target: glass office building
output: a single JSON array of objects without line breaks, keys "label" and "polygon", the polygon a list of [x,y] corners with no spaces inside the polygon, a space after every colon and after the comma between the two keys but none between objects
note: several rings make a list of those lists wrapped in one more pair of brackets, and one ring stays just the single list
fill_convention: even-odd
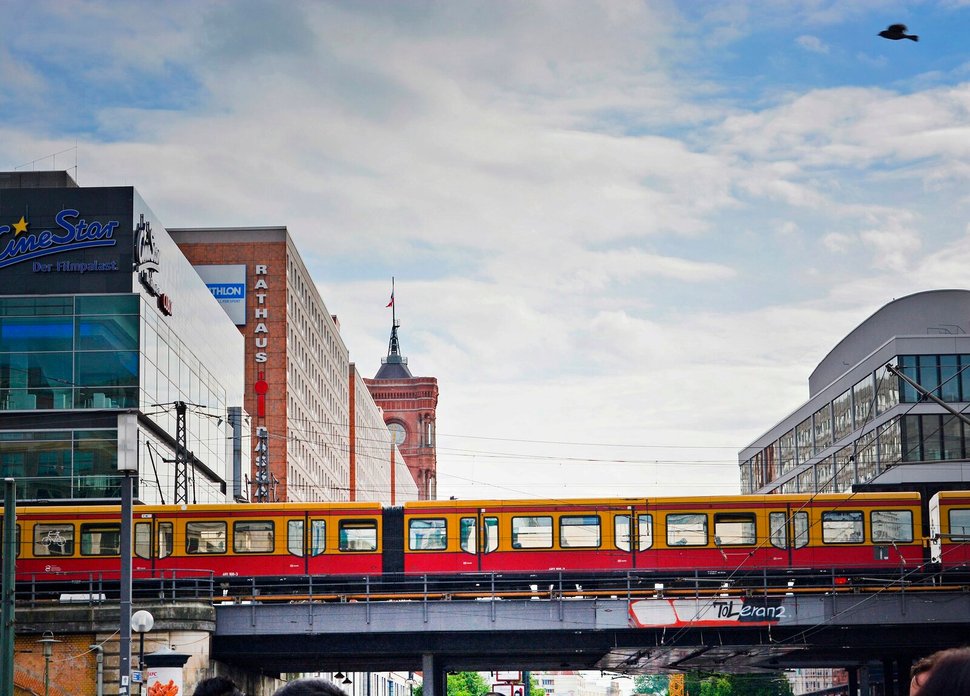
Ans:
[{"label": "glass office building", "polygon": [[907,296],[885,305],[841,341],[823,360],[809,378],[810,399],[739,454],[741,493],[793,493],[846,492],[861,484],[912,487],[947,487],[970,480],[967,462],[970,452],[970,339],[970,290],[935,290]]},{"label": "glass office building", "polygon": [[240,446],[247,434],[243,400],[243,344],[238,332],[140,196],[130,187],[78,188],[65,173],[0,173],[0,476],[15,478],[20,501],[118,498],[118,414],[133,411],[138,418],[138,499],[147,502],[174,502],[177,444],[181,435],[185,441],[187,502],[223,502],[242,496],[242,471],[249,471],[249,448]]}]

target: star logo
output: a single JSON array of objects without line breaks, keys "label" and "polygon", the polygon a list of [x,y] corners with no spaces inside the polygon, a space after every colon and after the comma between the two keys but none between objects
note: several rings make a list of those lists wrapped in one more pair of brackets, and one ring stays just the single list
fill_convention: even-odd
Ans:
[{"label": "star logo", "polygon": [[22,216],[19,221],[13,225],[13,229],[16,235],[27,232],[27,228],[29,223],[26,221],[24,216]]}]

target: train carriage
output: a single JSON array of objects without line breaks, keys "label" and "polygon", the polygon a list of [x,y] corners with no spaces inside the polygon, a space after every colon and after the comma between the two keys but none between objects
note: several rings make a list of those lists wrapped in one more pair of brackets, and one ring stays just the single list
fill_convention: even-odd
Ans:
[{"label": "train carriage", "polygon": [[923,551],[919,532],[922,522],[919,494],[911,493],[792,495],[550,501],[422,501],[404,505],[405,573],[600,571],[750,573],[763,569],[812,570],[839,568],[875,571],[922,563]]},{"label": "train carriage", "polygon": [[[381,508],[375,503],[250,504],[135,507],[133,518],[132,562],[133,580],[170,577],[261,578],[356,575],[380,575],[382,567]],[[17,529],[18,546],[17,581],[85,581],[94,576],[105,581],[117,581],[120,574],[120,523],[118,506],[18,508]]]}]

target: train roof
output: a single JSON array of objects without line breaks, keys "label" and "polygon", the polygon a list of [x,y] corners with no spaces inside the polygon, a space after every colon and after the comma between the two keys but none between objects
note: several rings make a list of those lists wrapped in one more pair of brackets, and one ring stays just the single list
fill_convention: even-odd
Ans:
[{"label": "train roof", "polygon": [[857,500],[862,501],[884,500],[917,503],[920,499],[919,492],[861,492],[856,493],[792,494],[754,495],[672,496],[604,498],[520,499],[440,500],[409,501],[404,504],[405,510],[426,509],[522,507],[599,506],[617,508],[655,504],[673,504],[696,505],[728,503],[736,504],[773,505],[792,503]]},{"label": "train roof", "polygon": [[[156,512],[200,511],[233,513],[263,511],[267,512],[324,511],[364,511],[378,513],[381,508],[380,503],[372,502],[288,502],[284,503],[233,503],[178,505],[133,505],[133,514]],[[57,515],[115,513],[119,511],[120,505],[77,505],[17,506],[17,514],[34,514]]]}]

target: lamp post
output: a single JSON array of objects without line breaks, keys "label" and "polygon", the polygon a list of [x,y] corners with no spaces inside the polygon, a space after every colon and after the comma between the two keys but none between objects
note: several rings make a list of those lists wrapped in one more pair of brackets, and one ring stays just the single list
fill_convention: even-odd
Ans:
[{"label": "lamp post", "polygon": [[36,642],[42,644],[44,660],[45,660],[44,675],[44,692],[45,696],[49,696],[49,666],[52,656],[52,648],[53,644],[63,642],[54,638],[52,632],[46,631],[41,639]]},{"label": "lamp post", "polygon": [[[130,620],[131,630],[139,635],[139,643],[138,666],[139,671],[144,671],[144,634],[152,630],[154,623],[154,617],[148,610],[140,610],[133,613]],[[143,693],[144,687],[144,674],[142,677],[139,688],[139,693]]]}]

